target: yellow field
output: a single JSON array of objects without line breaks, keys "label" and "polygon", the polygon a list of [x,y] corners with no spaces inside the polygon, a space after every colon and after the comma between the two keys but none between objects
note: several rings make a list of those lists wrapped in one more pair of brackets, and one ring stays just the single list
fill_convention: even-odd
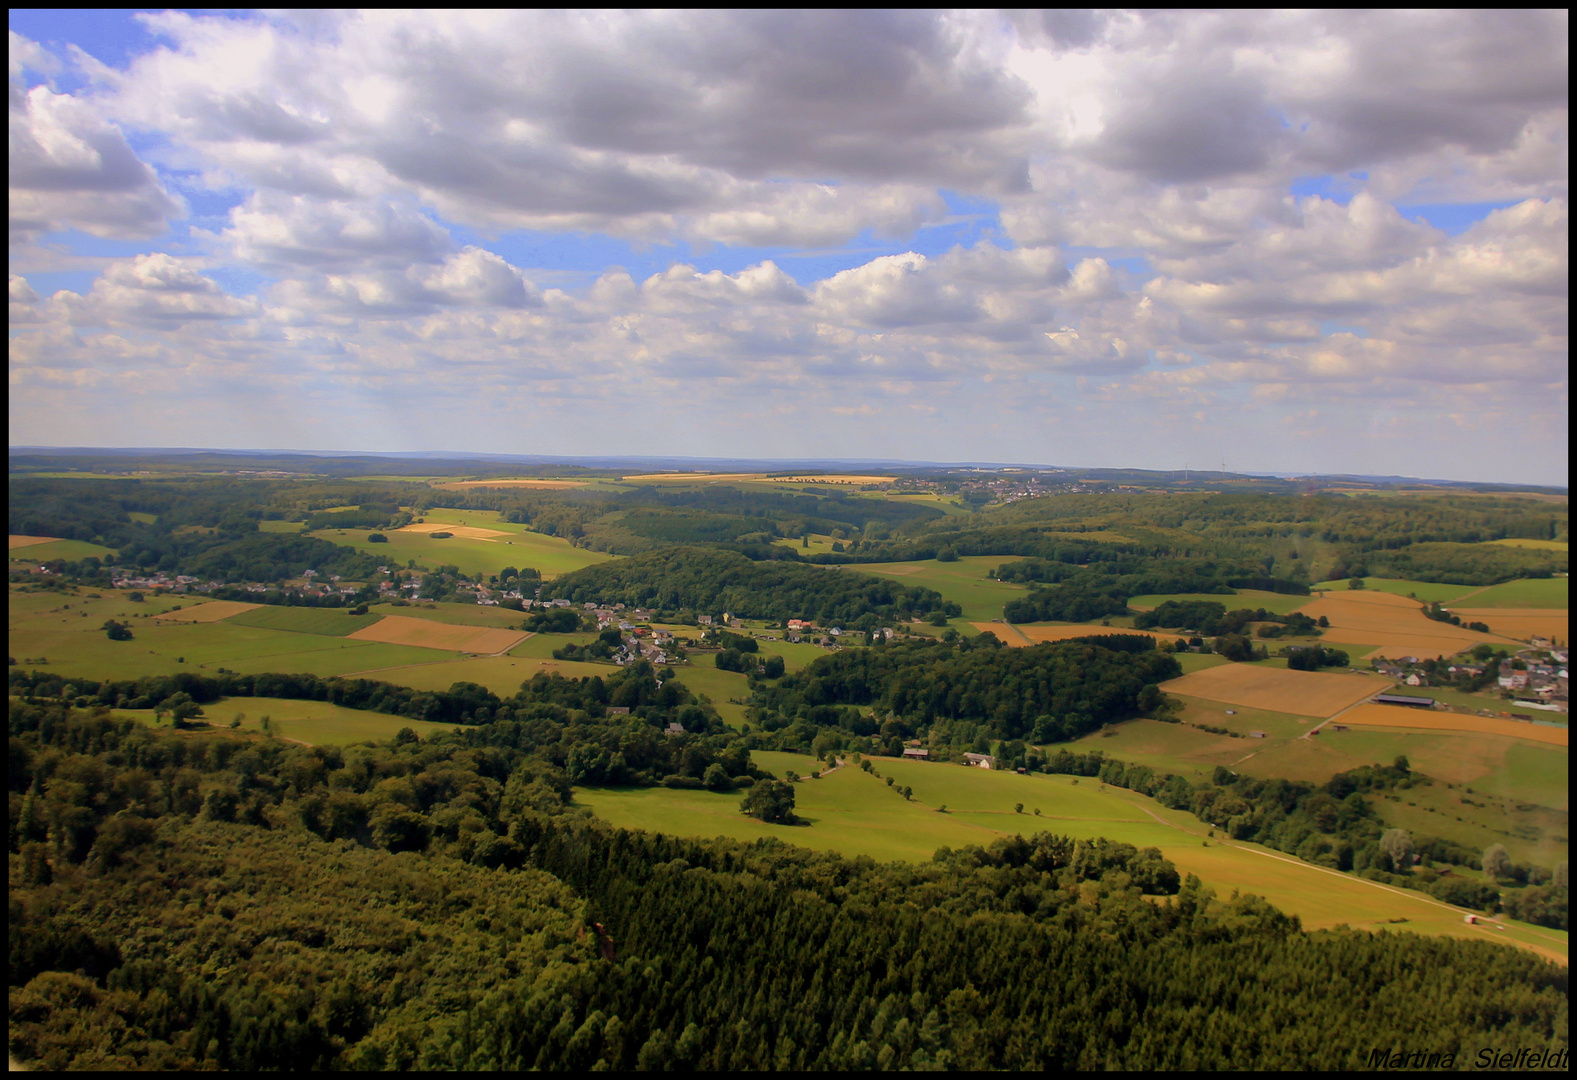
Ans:
[{"label": "yellow field", "polygon": [[981,632],[992,632],[1006,644],[1015,647],[1027,644],[1037,644],[1102,634],[1140,634],[1161,640],[1182,640],[1178,635],[1146,630],[1137,630],[1129,628],[1082,625],[1030,626],[988,622],[970,624]]},{"label": "yellow field", "polygon": [[1568,747],[1568,729],[1495,717],[1485,717],[1395,706],[1365,703],[1342,714],[1335,722],[1342,724],[1432,730],[1478,732],[1513,737],[1561,747]]},{"label": "yellow field", "polygon": [[193,607],[185,607],[177,611],[171,611],[155,616],[156,621],[167,623],[210,623],[220,621],[245,612],[257,609],[263,605],[232,601],[210,601]]},{"label": "yellow field", "polygon": [[664,473],[631,475],[622,477],[622,481],[729,481],[762,480],[767,478],[765,473],[715,473],[693,472],[670,472]]},{"label": "yellow field", "polygon": [[8,539],[9,549],[13,550],[19,548],[40,544],[52,542],[60,538],[39,536],[31,536],[11,534]]},{"label": "yellow field", "polygon": [[1569,547],[1568,543],[1564,541],[1521,539],[1510,538],[1484,542],[1488,544],[1539,550],[1568,551]]},{"label": "yellow field", "polygon": [[509,488],[564,489],[585,486],[584,481],[533,479],[499,479],[493,480],[465,481],[430,485],[435,488],[449,490],[462,490],[474,488]]},{"label": "yellow field", "polygon": [[1164,691],[1253,708],[1320,717],[1328,717],[1367,698],[1391,684],[1366,676],[1299,671],[1239,663],[1230,663],[1201,670],[1161,684]]},{"label": "yellow field", "polygon": [[1331,625],[1323,634],[1325,640],[1333,643],[1377,646],[1368,656],[1398,657],[1410,655],[1422,657],[1451,656],[1471,648],[1476,644],[1515,645],[1515,639],[1494,634],[1487,635],[1425,618],[1420,603],[1407,597],[1373,590],[1328,593],[1296,609],[1311,618],[1326,617]]},{"label": "yellow field", "polygon": [[401,532],[428,534],[441,531],[450,533],[456,537],[494,542],[497,537],[515,535],[502,531],[472,526],[456,525],[445,523],[426,522],[407,525],[396,531]]},{"label": "yellow field", "polygon": [[1538,636],[1565,641],[1569,640],[1569,611],[1565,609],[1469,608],[1458,608],[1453,606],[1448,609],[1465,622],[1477,621],[1485,623],[1496,635],[1525,640]]},{"label": "yellow field", "polygon": [[347,636],[352,639],[478,654],[503,653],[531,635],[519,630],[493,629],[400,616],[390,616]]},{"label": "yellow field", "polygon": [[819,475],[784,477],[771,477],[771,482],[784,483],[818,483],[854,485],[889,483],[897,479],[891,476],[855,475]]}]

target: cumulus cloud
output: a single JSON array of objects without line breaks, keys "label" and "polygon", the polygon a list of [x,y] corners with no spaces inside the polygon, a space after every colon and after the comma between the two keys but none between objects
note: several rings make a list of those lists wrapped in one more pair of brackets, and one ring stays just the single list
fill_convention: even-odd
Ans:
[{"label": "cumulus cloud", "polygon": [[134,154],[121,130],[103,118],[93,104],[70,94],[56,93],[43,84],[27,89],[22,81],[27,70],[50,66],[47,52],[13,32],[10,36],[9,151],[10,231],[13,243],[31,241],[48,231],[74,227],[95,235],[120,239],[144,239],[164,232],[170,218],[182,215],[183,205],[166,190],[152,169]]}]

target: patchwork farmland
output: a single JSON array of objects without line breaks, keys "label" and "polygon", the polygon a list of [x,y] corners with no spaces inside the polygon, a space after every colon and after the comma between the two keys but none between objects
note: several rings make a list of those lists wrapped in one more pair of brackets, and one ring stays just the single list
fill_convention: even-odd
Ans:
[{"label": "patchwork farmland", "polygon": [[1307,672],[1248,664],[1225,664],[1194,672],[1162,684],[1163,691],[1254,708],[1324,717],[1336,714],[1391,686],[1390,681],[1352,671],[1341,673]]}]

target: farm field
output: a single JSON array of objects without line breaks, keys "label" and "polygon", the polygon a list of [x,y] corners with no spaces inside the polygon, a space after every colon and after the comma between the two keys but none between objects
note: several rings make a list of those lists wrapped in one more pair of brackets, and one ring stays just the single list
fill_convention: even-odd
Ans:
[{"label": "farm field", "polygon": [[[1257,893],[1313,930],[1339,925],[1498,940],[1538,949],[1555,958],[1566,958],[1566,934],[1508,922],[1506,932],[1465,926],[1461,913],[1420,893],[1393,889],[1316,867],[1249,845],[1206,840],[1207,827],[1192,818],[1127,791],[1066,777],[1020,776],[943,764],[873,758],[876,771],[914,788],[915,802],[906,802],[879,780],[849,764],[823,778],[796,784],[797,812],[810,823],[802,826],[769,826],[738,813],[740,794],[662,789],[576,788],[574,800],[615,825],[697,837],[725,836],[745,840],[771,836],[809,848],[886,860],[925,861],[938,848],[990,843],[996,836],[1051,831],[1077,836],[1105,836],[1159,848],[1184,874],[1193,873],[1224,898],[1234,891]],[[817,764],[807,756],[755,754],[761,765],[779,774],[791,767],[807,774]],[[1024,802],[1025,814],[1013,813],[1013,803]],[[932,809],[943,801],[949,808],[945,815]]]},{"label": "farm field", "polygon": [[401,616],[387,616],[348,635],[355,640],[479,654],[504,653],[525,638],[525,631],[494,628],[482,628]]},{"label": "farm field", "polygon": [[8,538],[8,546],[10,550],[44,544],[58,542],[59,538],[53,537],[10,534]]},{"label": "farm field", "polygon": [[1414,597],[1421,602],[1436,602],[1447,603],[1482,587],[1479,586],[1444,584],[1404,579],[1364,578],[1365,590],[1350,590],[1348,580],[1331,580],[1310,586],[1316,592],[1338,593],[1359,592],[1381,592],[1404,597]]},{"label": "farm field", "polygon": [[672,676],[694,693],[707,695],[726,724],[737,730],[745,723],[745,705],[731,702],[731,698],[743,702],[749,694],[746,676],[740,673],[721,670],[712,665],[712,654],[700,654],[687,666],[674,667]]},{"label": "farm field", "polygon": [[1229,664],[1200,670],[1160,685],[1164,692],[1261,709],[1285,711],[1296,707],[1302,714],[1323,717],[1330,716],[1388,687],[1391,682],[1366,675],[1297,671],[1242,664]]},{"label": "farm field", "polygon": [[299,533],[305,528],[306,522],[295,522],[280,520],[264,520],[258,522],[258,531],[266,533]]},{"label": "farm field", "polygon": [[510,533],[496,529],[484,527],[451,524],[443,522],[426,522],[407,525],[400,528],[396,532],[430,535],[436,532],[449,532],[455,537],[467,539],[493,540],[498,537],[514,535]]},{"label": "farm field", "polygon": [[1132,597],[1129,601],[1129,608],[1141,611],[1150,611],[1167,601],[1200,601],[1221,603],[1229,610],[1262,608],[1273,613],[1285,615],[1309,601],[1310,597],[1275,593],[1257,590],[1235,590],[1232,595],[1199,593],[1177,594],[1151,594]]},{"label": "farm field", "polygon": [[1340,715],[1334,722],[1369,727],[1409,728],[1423,730],[1483,732],[1564,748],[1568,747],[1568,728],[1501,718],[1443,712],[1432,709],[1413,709],[1401,706],[1364,703]]},{"label": "farm field", "polygon": [[155,617],[158,621],[171,624],[184,623],[202,624],[222,621],[254,610],[264,605],[222,600],[201,602],[194,605],[183,606],[178,610],[171,610]]},{"label": "farm field", "polygon": [[[978,623],[971,624],[981,632],[993,632],[1006,644],[1012,646],[1030,645],[1105,634],[1134,634],[1148,636],[1158,640],[1182,641],[1181,636],[1150,630],[1138,630],[1117,626],[1108,627],[1097,624],[1028,624]],[[1024,640],[1015,639],[1016,634]]]},{"label": "farm field", "polygon": [[[596,676],[605,678],[618,669],[610,665],[507,656],[439,659],[434,662],[418,662],[386,666],[350,673],[356,676],[410,687],[419,690],[448,690],[455,682],[472,682],[485,687],[501,697],[510,697],[518,691],[521,683],[533,678],[538,672],[572,678]],[[434,657],[432,650],[421,650],[429,657]]]},{"label": "farm field", "polygon": [[1565,609],[1513,608],[1479,608],[1454,606],[1449,610],[1466,622],[1484,622],[1495,635],[1527,640],[1535,636],[1541,636],[1564,644],[1569,641],[1569,612]]},{"label": "farm field", "polygon": [[1214,653],[1199,653],[1183,652],[1174,654],[1174,658],[1179,664],[1185,675],[1197,671],[1230,663],[1226,658]]},{"label": "farm field", "polygon": [[359,616],[353,615],[346,608],[314,608],[254,605],[247,610],[225,617],[230,624],[260,627],[269,629],[338,637],[346,636],[377,622],[382,616],[371,613]]},{"label": "farm field", "polygon": [[1319,739],[1325,747],[1347,755],[1362,763],[1388,763],[1405,754],[1413,771],[1450,783],[1520,802],[1529,802],[1561,811],[1569,810],[1568,763],[1564,755],[1550,752],[1545,745],[1506,736],[1477,732],[1386,729],[1363,727],[1342,731],[1322,730]]},{"label": "farm field", "polygon": [[1420,604],[1405,597],[1383,592],[1353,591],[1330,594],[1303,605],[1298,610],[1311,618],[1327,617],[1330,625],[1322,637],[1330,643],[1376,646],[1367,656],[1399,657],[1409,655],[1422,657],[1451,656],[1483,643],[1504,647],[1518,645],[1515,639],[1492,634],[1484,634],[1425,618]]},{"label": "farm field", "polygon": [[497,489],[522,488],[527,489],[560,490],[586,486],[586,481],[525,478],[448,482],[434,482],[430,485],[437,490],[467,490],[476,488]]},{"label": "farm field", "polygon": [[[1407,695],[1427,697],[1449,706],[1456,706],[1475,711],[1490,709],[1496,714],[1509,710],[1513,707],[1509,701],[1498,696],[1498,692],[1488,688],[1483,693],[1468,694],[1440,687],[1400,687],[1397,692],[1405,691]],[[1564,714],[1553,713],[1540,714],[1540,720],[1563,723],[1567,720]]]},{"label": "farm field", "polygon": [[1545,550],[1565,552],[1569,550],[1569,544],[1565,541],[1527,539],[1518,538],[1507,538],[1484,542],[1488,544],[1538,550]]},{"label": "farm field", "polygon": [[[1219,701],[1168,692],[1183,706],[1179,718],[1185,723],[1205,724],[1224,728],[1246,738],[1235,740],[1239,756],[1262,750],[1269,744],[1299,738],[1320,724],[1322,717],[1252,706],[1225,704]],[[1250,731],[1261,731],[1267,736],[1264,741],[1247,738]],[[1302,705],[1301,700],[1291,704]]]},{"label": "farm field", "polygon": [[[11,560],[35,563],[58,559],[76,561],[91,557],[105,558],[116,554],[115,549],[83,541],[51,538],[19,537],[13,535],[9,537],[11,544]],[[14,543],[17,539],[42,541],[20,545]]]},{"label": "farm field", "polygon": [[771,541],[774,545],[792,549],[798,551],[803,555],[826,554],[832,553],[833,549],[834,538],[829,534],[810,533],[805,539],[784,537]]},{"label": "farm field", "polygon": [[1473,591],[1458,598],[1464,606],[1475,608],[1536,608],[1568,610],[1569,578],[1551,578],[1544,579],[1521,579]]},{"label": "farm field", "polygon": [[[242,713],[241,731],[261,732],[261,717],[269,716],[272,734],[291,741],[313,745],[348,745],[353,743],[391,739],[402,728],[410,728],[423,738],[453,730],[455,726],[342,707],[331,703],[267,697],[232,697],[204,706],[204,715],[198,720],[210,724],[215,734],[226,732],[233,717]],[[156,722],[153,710],[117,709],[114,713],[134,718],[151,726],[170,728],[170,722]],[[200,727],[192,732],[198,738],[205,732]]]},{"label": "farm field", "polygon": [[1150,767],[1163,774],[1174,773],[1196,781],[1208,776],[1217,765],[1231,765],[1249,752],[1243,740],[1206,732],[1181,724],[1164,723],[1149,719],[1136,719],[1114,725],[1068,744],[1066,748],[1075,753],[1103,752],[1108,758]]},{"label": "farm field", "polygon": [[1438,836],[1479,851],[1497,842],[1505,846],[1514,860],[1550,867],[1569,858],[1569,813],[1521,800],[1489,795],[1475,785],[1449,788],[1442,783],[1390,792],[1371,800],[1376,812],[1391,827],[1406,829],[1416,836]]},{"label": "farm field", "polygon": [[527,617],[526,613],[495,606],[470,603],[432,602],[399,606],[389,603],[369,605],[369,613],[430,620],[441,623],[508,629],[518,629]]},{"label": "farm field", "polygon": [[[566,540],[531,532],[515,532],[492,539],[478,539],[461,536],[435,540],[425,533],[400,530],[383,532],[388,542],[375,544],[366,540],[371,530],[318,530],[310,535],[352,548],[400,567],[412,560],[430,569],[452,564],[467,574],[495,574],[506,566],[535,568],[547,579],[607,560],[613,556],[572,547]],[[495,530],[495,525],[467,526]],[[498,527],[500,535],[510,531]]]},{"label": "farm field", "polygon": [[1001,616],[1003,604],[1025,593],[1027,589],[1022,585],[997,581],[987,575],[1006,560],[1000,556],[965,556],[951,562],[939,562],[933,559],[913,562],[861,564],[848,568],[855,571],[888,578],[904,584],[934,589],[946,599],[959,604],[963,613],[960,621],[967,623],[984,622]]}]

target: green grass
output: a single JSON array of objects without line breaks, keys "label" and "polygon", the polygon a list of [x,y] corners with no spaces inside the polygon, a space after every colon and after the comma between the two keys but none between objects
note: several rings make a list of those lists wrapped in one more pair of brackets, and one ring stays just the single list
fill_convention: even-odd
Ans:
[{"label": "green grass", "polygon": [[128,518],[133,522],[145,524],[154,524],[157,520],[157,515],[145,512],[128,512]]},{"label": "green grass", "polygon": [[[366,537],[376,530],[319,530],[309,535],[358,550],[388,564],[404,568],[410,560],[430,569],[452,564],[468,575],[480,573],[495,574],[507,566],[534,568],[548,579],[614,558],[609,555],[573,547],[566,540],[528,531],[523,526],[491,520],[474,522],[476,526],[513,534],[489,540],[454,537],[435,540],[428,534],[382,529],[388,542],[370,543]],[[447,516],[478,518],[483,511],[432,511],[424,520],[449,522]]]},{"label": "green grass", "polygon": [[335,637],[342,637],[380,621],[382,615],[372,614],[357,616],[349,614],[349,609],[264,606],[232,616],[223,621],[231,624]]},{"label": "green grass", "polygon": [[[1413,596],[1421,602],[1451,602],[1481,587],[1436,583],[1402,579],[1371,578],[1364,579],[1366,589],[1404,596]],[[1348,591],[1348,580],[1333,580],[1314,584],[1311,588],[1315,590],[1327,590],[1337,593]]]},{"label": "green grass", "polygon": [[1310,602],[1311,597],[1290,595],[1256,590],[1235,590],[1232,595],[1195,593],[1181,594],[1148,594],[1129,598],[1130,607],[1140,610],[1152,610],[1167,601],[1202,601],[1222,603],[1229,611],[1244,608],[1255,609],[1261,608],[1277,614],[1287,614]]},{"label": "green grass", "polygon": [[1546,579],[1520,579],[1468,593],[1459,598],[1460,606],[1468,608],[1540,608],[1563,609],[1568,607],[1568,578],[1550,578]]},{"label": "green grass", "polygon": [[[1249,845],[1208,839],[1208,827],[1182,812],[1168,810],[1150,799],[1085,778],[1025,776],[943,764],[872,758],[876,771],[914,789],[914,802],[908,802],[877,778],[849,765],[822,778],[796,783],[796,810],[808,823],[800,826],[768,826],[738,813],[739,794],[661,789],[577,788],[574,800],[615,825],[685,836],[753,839],[771,837],[809,848],[883,860],[926,861],[937,848],[988,844],[1003,835],[1048,831],[1079,837],[1106,836],[1145,846],[1156,846],[1185,873],[1193,873],[1224,897],[1235,891],[1255,892],[1315,929],[1344,923],[1359,928],[1400,930],[1464,937],[1483,936],[1462,923],[1462,912],[1437,904],[1421,893],[1388,889]],[[1507,923],[1510,929],[1496,938],[1545,949],[1548,955],[1565,956],[1566,934]],[[817,765],[805,755],[755,753],[757,762],[781,776],[788,767],[807,775]],[[1013,803],[1024,802],[1025,814],[1013,813]],[[946,800],[946,814],[935,808]]]},{"label": "green grass", "polygon": [[690,666],[674,668],[674,677],[694,693],[708,695],[725,723],[737,730],[745,723],[744,705],[731,703],[730,698],[742,703],[749,695],[745,674],[717,669],[714,664],[714,654],[696,654]]},{"label": "green grass", "polygon": [[306,522],[294,522],[279,520],[263,520],[258,522],[258,531],[266,533],[278,533],[291,534],[301,532],[305,526]]},{"label": "green grass", "polygon": [[[430,663],[394,665],[367,672],[362,677],[428,691],[448,690],[455,682],[472,682],[483,686],[501,697],[510,697],[518,691],[521,684],[543,670],[570,678],[593,676],[606,678],[620,670],[612,665],[562,661],[543,661],[535,658],[507,655],[498,657],[456,658]],[[430,657],[456,656],[454,654],[435,654],[433,650],[411,650],[425,653]]]},{"label": "green grass", "polygon": [[1565,541],[1525,539],[1517,538],[1509,538],[1484,542],[1493,545],[1564,552],[1569,551],[1569,544]]},{"label": "green grass", "polygon": [[[1328,748],[1342,752],[1359,764],[1390,763],[1399,755],[1406,755],[1414,772],[1521,803],[1531,803],[1561,811],[1568,810],[1568,760],[1565,751],[1552,753],[1549,746],[1486,733],[1357,728],[1337,732],[1326,727],[1319,737]],[[1475,810],[1464,816],[1476,816]]]},{"label": "green grass", "polygon": [[1480,791],[1477,784],[1454,788],[1438,783],[1388,792],[1370,800],[1378,816],[1390,827],[1402,828],[1417,836],[1439,836],[1480,852],[1496,842],[1504,845],[1514,861],[1526,862],[1550,868],[1569,858],[1568,813]]},{"label": "green grass", "polygon": [[929,560],[900,563],[861,564],[848,567],[849,570],[885,577],[903,584],[934,589],[946,599],[960,605],[963,615],[951,622],[962,630],[962,623],[987,621],[1001,617],[1003,603],[1027,593],[1027,588],[1019,584],[1000,582],[988,576],[990,571],[1014,559],[1001,556],[966,556],[952,562]]},{"label": "green grass", "polygon": [[[243,717],[239,730],[260,733],[262,716],[269,716],[272,735],[312,745],[346,745],[359,742],[390,740],[402,728],[410,728],[423,738],[439,733],[454,730],[454,726],[347,708],[330,703],[265,697],[234,697],[204,706],[204,715],[198,719],[209,724],[215,733],[229,732],[232,719],[239,714]],[[171,727],[169,719],[158,722],[151,710],[116,710],[117,714],[132,717],[150,726]]]},{"label": "green grass", "polygon": [[806,556],[833,552],[832,545],[835,541],[831,535],[811,533],[805,538],[780,538],[773,541],[773,545],[790,548],[797,551]]},{"label": "green grass", "polygon": [[528,617],[526,613],[500,607],[470,603],[423,603],[401,606],[385,603],[371,605],[368,610],[372,614],[426,619],[446,624],[469,625],[494,628],[518,629]]},{"label": "green grass", "polygon": [[116,554],[115,549],[83,541],[63,539],[10,550],[10,561],[24,563],[41,563],[56,559],[76,561],[91,557],[105,558]]}]

